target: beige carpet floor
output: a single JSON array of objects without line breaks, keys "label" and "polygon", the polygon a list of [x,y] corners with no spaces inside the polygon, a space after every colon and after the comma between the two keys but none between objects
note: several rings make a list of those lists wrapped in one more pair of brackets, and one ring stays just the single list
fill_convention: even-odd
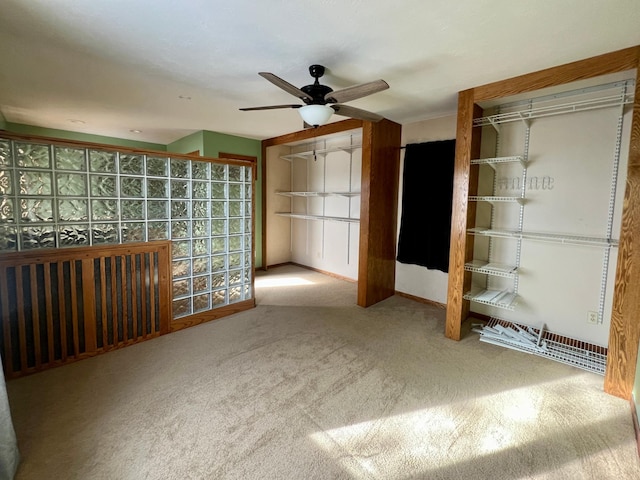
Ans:
[{"label": "beige carpet floor", "polygon": [[459,343],[444,338],[444,311],[397,295],[367,309],[355,305],[356,285],[293,266],[283,266],[257,275],[257,308],[87,360],[8,382],[9,397],[22,458],[16,480],[69,479],[302,479],[617,479],[640,479],[640,467],[628,402],[603,393],[603,377],[546,359],[483,343],[472,332]]}]

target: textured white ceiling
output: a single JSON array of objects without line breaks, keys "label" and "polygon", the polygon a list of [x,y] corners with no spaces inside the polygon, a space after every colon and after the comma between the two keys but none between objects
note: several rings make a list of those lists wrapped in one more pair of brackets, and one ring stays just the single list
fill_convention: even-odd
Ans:
[{"label": "textured white ceiling", "polygon": [[[337,89],[382,78],[389,83],[390,89],[348,104],[378,113],[401,124],[455,113],[457,91],[521,74],[640,44],[640,0],[383,0],[183,0],[2,0],[0,8],[0,111],[6,121],[167,144],[200,129],[262,139],[300,130],[303,125],[295,109],[241,112],[240,107],[294,103],[298,100],[257,75],[259,71],[269,71],[299,87],[312,82],[307,66],[320,63],[328,68],[321,82]],[[345,119],[334,114],[333,120]]]}]

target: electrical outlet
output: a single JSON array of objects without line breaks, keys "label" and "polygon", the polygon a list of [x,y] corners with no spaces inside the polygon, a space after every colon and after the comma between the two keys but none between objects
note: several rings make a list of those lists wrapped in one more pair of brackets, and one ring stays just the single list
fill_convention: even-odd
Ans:
[{"label": "electrical outlet", "polygon": [[594,311],[588,311],[587,314],[587,322],[590,324],[598,324],[598,313]]}]

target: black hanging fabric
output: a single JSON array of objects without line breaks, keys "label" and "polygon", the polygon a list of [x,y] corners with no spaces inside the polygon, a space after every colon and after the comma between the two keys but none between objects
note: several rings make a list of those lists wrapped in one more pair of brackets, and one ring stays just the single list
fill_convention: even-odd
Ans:
[{"label": "black hanging fabric", "polygon": [[455,149],[455,140],[444,140],[414,144],[408,144],[405,151],[403,179],[402,212],[399,236],[397,260],[402,263],[418,265],[448,273],[451,222]]}]

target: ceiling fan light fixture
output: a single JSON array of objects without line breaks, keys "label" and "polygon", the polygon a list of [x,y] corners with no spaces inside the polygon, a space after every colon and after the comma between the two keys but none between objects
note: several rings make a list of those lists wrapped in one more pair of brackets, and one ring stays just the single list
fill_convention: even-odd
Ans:
[{"label": "ceiling fan light fixture", "polygon": [[323,125],[327,123],[334,112],[334,109],[327,105],[310,104],[312,105],[301,106],[298,110],[304,122],[315,127]]}]

